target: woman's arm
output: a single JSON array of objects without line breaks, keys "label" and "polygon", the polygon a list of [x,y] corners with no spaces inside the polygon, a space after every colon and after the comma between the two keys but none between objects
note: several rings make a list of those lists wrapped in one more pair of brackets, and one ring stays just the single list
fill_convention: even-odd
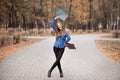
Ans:
[{"label": "woman's arm", "polygon": [[66,32],[66,37],[65,44],[68,43],[71,39],[71,38],[68,32]]},{"label": "woman's arm", "polygon": [[60,17],[58,16],[57,16],[52,20],[51,24],[51,28],[52,27],[55,32],[56,30],[56,25],[55,27],[56,19]]},{"label": "woman's arm", "polygon": [[56,25],[55,27],[56,20],[54,18],[51,23],[51,27],[52,27],[55,32],[56,30]]}]

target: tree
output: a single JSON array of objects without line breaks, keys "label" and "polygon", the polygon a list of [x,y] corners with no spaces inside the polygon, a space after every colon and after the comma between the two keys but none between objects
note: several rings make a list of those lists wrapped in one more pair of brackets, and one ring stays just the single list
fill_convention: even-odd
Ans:
[{"label": "tree", "polygon": [[[69,16],[65,22],[68,26],[67,28],[74,29],[76,29],[77,30],[82,28],[87,29],[93,29],[91,28],[98,25],[98,23],[102,23],[103,27],[103,29],[107,29],[107,25],[111,25],[112,22],[114,26],[116,24],[117,24],[115,28],[113,25],[114,29],[119,29],[120,19],[120,1],[118,0],[2,0],[0,4],[1,9],[0,10],[0,25],[7,25],[10,27],[15,28],[19,26],[26,30],[26,29],[38,27],[39,28],[47,28],[49,25],[52,19],[55,15],[56,9],[59,8],[65,9],[67,14]],[[111,28],[110,26],[109,29]]]},{"label": "tree", "polygon": [[89,13],[89,20],[88,25],[88,29],[91,29],[91,21],[92,13],[91,15],[92,11],[92,1],[94,0],[88,0],[90,4],[89,5],[89,10],[90,8]]}]

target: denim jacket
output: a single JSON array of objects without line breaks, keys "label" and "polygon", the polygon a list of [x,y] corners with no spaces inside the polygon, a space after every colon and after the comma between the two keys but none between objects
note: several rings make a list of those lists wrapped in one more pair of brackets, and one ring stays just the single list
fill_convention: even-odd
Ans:
[{"label": "denim jacket", "polygon": [[[71,38],[68,32],[67,31],[65,36],[62,35],[55,41],[54,46],[58,48],[65,48],[65,43],[68,43],[71,39]],[[51,23],[51,27],[52,27],[55,32],[56,30],[56,25],[55,27],[56,20],[54,18]]]}]

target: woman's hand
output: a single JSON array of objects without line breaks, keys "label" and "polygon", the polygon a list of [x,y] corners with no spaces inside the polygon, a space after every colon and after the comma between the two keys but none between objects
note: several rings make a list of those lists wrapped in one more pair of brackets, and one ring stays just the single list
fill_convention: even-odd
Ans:
[{"label": "woman's hand", "polygon": [[68,43],[63,44],[66,46],[64,47],[68,47]]},{"label": "woman's hand", "polygon": [[56,19],[60,17],[58,16],[57,15],[54,19],[56,20]]}]

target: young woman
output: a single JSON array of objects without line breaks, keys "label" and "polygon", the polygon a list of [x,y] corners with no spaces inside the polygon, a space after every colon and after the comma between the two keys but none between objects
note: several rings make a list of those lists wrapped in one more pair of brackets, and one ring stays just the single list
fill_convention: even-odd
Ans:
[{"label": "young woman", "polygon": [[64,27],[63,27],[62,23],[57,21],[56,19],[60,17],[56,17],[52,20],[51,24],[51,28],[52,27],[56,34],[56,40],[53,48],[56,58],[56,60],[48,72],[48,77],[51,77],[51,73],[56,66],[58,66],[58,68],[60,73],[60,77],[63,77],[63,74],[61,66],[60,61],[65,49],[66,43],[68,43],[69,42],[71,38],[68,32],[66,32]]}]

